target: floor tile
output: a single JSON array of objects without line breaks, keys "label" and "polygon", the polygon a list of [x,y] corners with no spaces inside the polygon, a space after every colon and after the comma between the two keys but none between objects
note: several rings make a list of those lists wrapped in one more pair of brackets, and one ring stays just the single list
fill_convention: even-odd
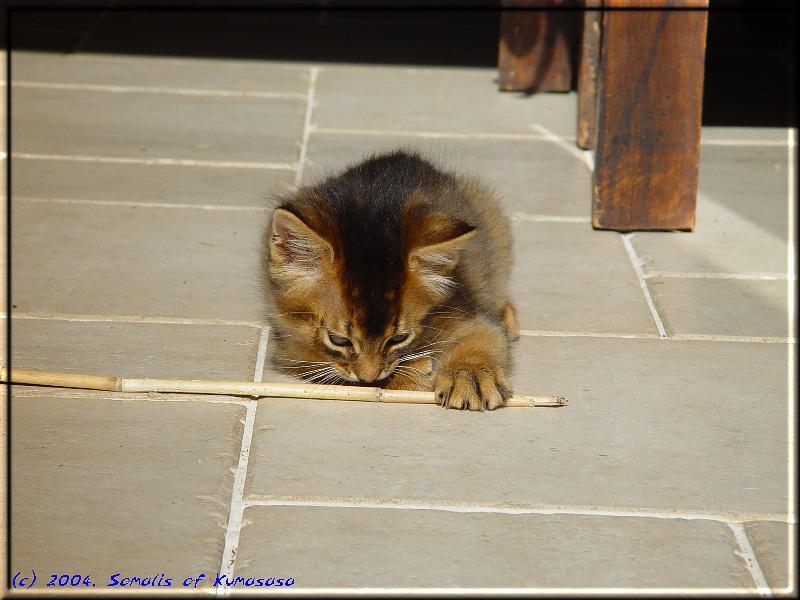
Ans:
[{"label": "floor tile", "polygon": [[57,312],[75,314],[113,314],[256,321],[262,320],[264,310],[261,295],[259,257],[263,220],[260,215],[247,212],[26,203],[15,205],[12,227],[13,236],[14,303],[21,312]]},{"label": "floor tile", "polygon": [[237,554],[237,577],[295,577],[295,589],[336,587],[491,588],[630,588],[647,587],[748,588],[753,586],[742,560],[733,553],[737,545],[727,526],[717,522],[554,515],[469,514],[427,510],[296,507],[250,507],[244,515],[250,524],[243,529]]},{"label": "floor tile", "polygon": [[790,568],[795,570],[794,575],[791,579],[796,587],[796,566],[790,564],[788,560],[790,540],[797,540],[793,530],[795,526],[782,522],[758,521],[745,523],[746,532],[768,584],[773,588],[785,588],[790,585]]},{"label": "floor tile", "polygon": [[298,156],[306,103],[296,99],[239,98],[156,94],[125,94],[87,91],[30,89],[20,88],[13,92],[13,143],[16,152],[64,155],[80,155],[137,158],[166,158],[237,162],[293,162]]},{"label": "floor tile", "polygon": [[14,401],[11,429],[11,458],[13,528],[11,534],[12,572],[35,569],[40,577],[53,573],[89,573],[99,589],[104,587],[113,573],[150,578],[164,572],[180,587],[178,580],[200,572],[217,573],[223,547],[234,468],[237,463],[245,408],[237,405],[190,402],[151,402],[46,398],[25,398]]},{"label": "floor tile", "polygon": [[701,142],[713,142],[722,140],[731,141],[756,142],[762,141],[777,142],[785,142],[787,139],[787,129],[782,127],[743,127],[721,126],[703,126],[701,132]]},{"label": "floor tile", "polygon": [[13,194],[17,199],[26,197],[86,200],[109,202],[131,202],[208,205],[250,206],[265,207],[270,196],[287,193],[295,178],[294,170],[176,166],[47,160],[33,160],[14,158],[12,169]]},{"label": "floor tile", "polygon": [[657,333],[655,326],[642,291],[620,237],[617,233],[593,231],[588,223],[552,223],[514,222],[513,226],[515,261],[510,286],[512,300],[517,304],[521,328],[531,330],[596,332]]},{"label": "floor tile", "polygon": [[636,233],[632,240],[648,271],[714,272],[729,273],[786,272],[786,241],[788,233],[787,152],[786,147],[724,147],[704,146],[701,151],[700,176],[696,226],[694,232],[662,233]]},{"label": "floor tile", "polygon": [[255,366],[259,332],[255,328],[240,326],[209,326],[141,323],[87,322],[47,320],[13,319],[12,359],[15,367],[129,377],[145,377],[175,379],[220,379],[252,381]]},{"label": "floor tile", "polygon": [[648,285],[668,334],[702,334],[765,337],[790,337],[788,322],[787,281],[719,279],[671,278],[649,278]]},{"label": "floor tile", "polygon": [[778,513],[787,512],[786,449],[787,430],[786,345],[606,338],[522,337],[515,350],[515,392],[523,394],[568,396],[570,404],[562,408],[507,409],[488,413],[445,411],[430,405],[388,405],[284,399],[259,401],[247,480],[247,494],[377,497],[633,507]]},{"label": "floor tile", "polygon": [[479,177],[496,192],[509,216],[516,212],[590,218],[591,180],[590,173],[582,163],[550,142],[534,140],[436,139],[407,136],[341,135],[316,133],[311,135],[307,152],[308,163],[304,171],[305,181],[312,182],[359,161],[371,154],[403,147],[418,151],[446,170],[461,174]]},{"label": "floor tile", "polygon": [[346,69],[326,69],[319,74],[313,122],[319,127],[359,129],[440,131],[466,133],[503,133],[526,134],[537,133],[530,125],[537,123],[560,135],[575,135],[576,97],[575,93],[526,96],[520,93],[498,93],[495,70],[488,69],[483,76],[451,74],[439,75],[364,69],[360,72]]},{"label": "floor tile", "polygon": [[308,88],[308,67],[278,67],[256,61],[243,64],[228,60],[197,60],[183,61],[178,58],[133,58],[109,60],[97,55],[74,55],[52,54],[22,51],[13,53],[12,67],[15,80],[53,83],[148,87],[196,90],[210,90],[294,93],[306,95]]}]

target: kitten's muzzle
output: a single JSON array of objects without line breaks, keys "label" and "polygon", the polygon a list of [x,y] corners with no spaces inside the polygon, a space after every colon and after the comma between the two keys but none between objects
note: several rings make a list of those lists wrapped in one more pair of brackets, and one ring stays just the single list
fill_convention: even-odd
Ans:
[{"label": "kitten's muzzle", "polygon": [[381,371],[371,378],[361,377],[357,377],[357,381],[360,383],[372,385],[380,385],[385,383],[386,379],[390,376],[394,369],[389,367],[381,368]]}]

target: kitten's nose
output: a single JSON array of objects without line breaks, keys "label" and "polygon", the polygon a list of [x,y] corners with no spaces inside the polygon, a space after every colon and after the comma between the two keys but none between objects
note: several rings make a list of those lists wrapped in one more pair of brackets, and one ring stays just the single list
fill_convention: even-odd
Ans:
[{"label": "kitten's nose", "polygon": [[355,372],[355,373],[360,380],[365,383],[371,383],[377,380],[382,371],[382,365],[379,363],[375,363],[371,364],[365,364],[359,365]]}]

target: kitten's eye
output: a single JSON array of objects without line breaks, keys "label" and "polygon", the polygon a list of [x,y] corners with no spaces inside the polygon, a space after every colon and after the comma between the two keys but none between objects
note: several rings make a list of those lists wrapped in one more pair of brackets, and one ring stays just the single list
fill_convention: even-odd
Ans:
[{"label": "kitten's eye", "polygon": [[343,347],[352,347],[352,342],[348,338],[334,334],[329,331],[327,333],[329,340],[333,345]]},{"label": "kitten's eye", "polygon": [[405,341],[409,338],[409,333],[400,333],[402,334],[397,334],[391,337],[387,341],[387,345],[394,345],[399,344]]}]

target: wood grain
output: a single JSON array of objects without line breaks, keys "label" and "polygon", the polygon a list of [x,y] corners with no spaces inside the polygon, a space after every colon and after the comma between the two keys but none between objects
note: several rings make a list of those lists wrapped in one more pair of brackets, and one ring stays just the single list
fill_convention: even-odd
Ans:
[{"label": "wood grain", "polygon": [[546,92],[566,92],[572,89],[576,58],[578,25],[581,13],[573,10],[544,10],[549,8],[580,7],[580,0],[502,0],[503,8],[527,8],[531,10],[504,10],[501,16],[498,62],[499,78],[499,89],[503,91]]},{"label": "wood grain", "polygon": [[[698,170],[707,14],[704,10],[675,10],[625,11],[605,10],[603,14],[598,93],[598,134],[593,183],[593,202],[592,221],[594,228],[624,231],[639,230],[690,230],[694,226]],[[670,2],[646,2],[649,6],[697,7],[699,0],[674,0]],[[604,7],[643,6],[642,1],[606,0]]]},{"label": "wood grain", "polygon": [[584,0],[585,11],[582,16],[583,22],[579,57],[578,80],[578,109],[577,146],[586,149],[596,148],[597,128],[597,81],[599,62],[601,36],[602,14],[600,10],[594,10],[602,7],[602,0]]}]

